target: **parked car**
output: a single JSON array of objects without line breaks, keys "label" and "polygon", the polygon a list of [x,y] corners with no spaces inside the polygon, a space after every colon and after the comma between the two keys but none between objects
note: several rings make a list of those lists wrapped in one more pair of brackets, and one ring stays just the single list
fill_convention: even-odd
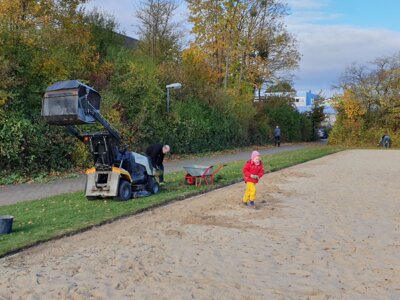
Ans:
[{"label": "parked car", "polygon": [[318,128],[320,129],[317,129],[317,133],[319,138],[322,139],[326,139],[328,138],[328,134],[326,130],[327,129],[322,128]]}]

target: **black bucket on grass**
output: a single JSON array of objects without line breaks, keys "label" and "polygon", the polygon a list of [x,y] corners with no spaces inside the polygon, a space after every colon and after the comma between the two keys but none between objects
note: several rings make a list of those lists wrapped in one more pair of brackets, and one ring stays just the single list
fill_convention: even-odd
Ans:
[{"label": "black bucket on grass", "polygon": [[12,225],[14,217],[12,216],[0,216],[0,234],[8,234],[12,232]]}]

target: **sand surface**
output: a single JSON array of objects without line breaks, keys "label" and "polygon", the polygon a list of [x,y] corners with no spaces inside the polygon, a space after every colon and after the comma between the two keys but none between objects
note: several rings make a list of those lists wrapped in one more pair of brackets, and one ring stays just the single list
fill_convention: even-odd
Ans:
[{"label": "sand surface", "polygon": [[131,217],[70,237],[46,243],[0,260],[0,299],[389,299],[400,299],[400,150],[354,150],[339,153],[264,176],[257,188],[258,193],[256,210],[240,205],[245,186],[241,183]]}]

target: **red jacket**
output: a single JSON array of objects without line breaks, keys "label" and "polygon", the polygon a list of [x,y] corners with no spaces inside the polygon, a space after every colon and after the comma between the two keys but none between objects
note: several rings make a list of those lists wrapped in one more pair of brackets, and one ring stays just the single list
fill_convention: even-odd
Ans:
[{"label": "red jacket", "polygon": [[248,160],[250,161],[247,161],[243,169],[244,179],[245,182],[249,182],[258,183],[258,179],[251,178],[250,175],[256,175],[260,178],[264,175],[264,171],[263,164],[261,161],[259,165],[255,165],[253,161],[252,160]]}]

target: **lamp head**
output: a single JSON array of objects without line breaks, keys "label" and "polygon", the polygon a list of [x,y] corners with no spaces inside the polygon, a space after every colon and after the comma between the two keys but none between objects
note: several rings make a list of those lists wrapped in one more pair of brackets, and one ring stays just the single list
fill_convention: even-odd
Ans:
[{"label": "lamp head", "polygon": [[167,87],[165,88],[170,89],[179,89],[183,86],[182,85],[181,83],[173,83],[165,86]]}]

